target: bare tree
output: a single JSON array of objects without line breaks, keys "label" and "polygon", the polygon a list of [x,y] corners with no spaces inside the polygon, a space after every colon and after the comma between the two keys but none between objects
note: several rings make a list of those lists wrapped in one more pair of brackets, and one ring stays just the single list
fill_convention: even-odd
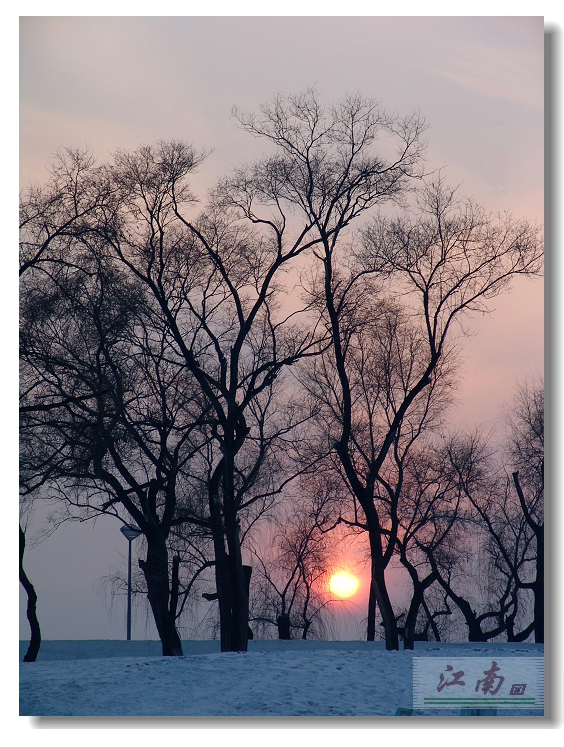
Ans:
[{"label": "bare tree", "polygon": [[[184,211],[194,201],[184,179],[201,161],[202,155],[181,143],[162,143],[116,156],[114,164],[96,169],[90,163],[85,185],[102,184],[112,198],[97,204],[75,231],[65,235],[66,247],[62,263],[54,254],[57,241],[34,253],[28,231],[23,235],[27,254],[35,258],[25,275],[25,327],[22,332],[24,409],[27,418],[23,441],[22,476],[26,491],[54,479],[76,480],[74,506],[88,511],[98,493],[110,492],[101,507],[105,512],[123,507],[147,536],[149,557],[143,562],[153,613],[159,607],[170,652],[179,646],[173,627],[175,591],[165,584],[166,538],[176,524],[205,525],[212,535],[223,650],[246,650],[248,593],[241,553],[241,519],[278,494],[287,478],[273,479],[274,469],[264,470],[266,462],[283,458],[285,435],[298,425],[303,413],[275,406],[274,391],[283,386],[282,371],[313,348],[319,337],[315,327],[300,327],[289,313],[279,312],[275,276],[309,245],[300,238],[287,247],[283,228],[268,227],[273,236],[260,234],[216,198],[206,213],[189,221]],[[180,480],[205,482],[205,518],[200,506],[180,514]],[[157,527],[156,549],[148,539]],[[59,187],[56,178],[47,191]],[[26,448],[28,434],[34,448]],[[51,247],[51,265],[45,264]]]},{"label": "bare tree", "polygon": [[22,314],[21,353],[28,370],[34,374],[34,386],[27,395],[34,399],[25,415],[21,486],[36,490],[40,485],[49,486],[51,494],[63,495],[70,516],[94,516],[101,512],[113,514],[122,521],[133,520],[142,530],[147,542],[147,558],[139,562],[145,575],[149,599],[165,655],[182,652],[175,626],[178,582],[174,559],[170,567],[167,539],[173,526],[190,521],[193,526],[208,527],[196,500],[190,502],[190,514],[181,511],[179,497],[190,492],[190,463],[207,437],[202,427],[207,409],[183,367],[176,364],[164,330],[152,326],[138,283],[125,280],[110,264],[91,254],[76,254],[50,285],[42,278],[36,287],[28,287]]},{"label": "bare tree", "polygon": [[[351,491],[365,515],[371,544],[373,589],[383,618],[388,648],[398,648],[397,628],[383,576],[389,553],[384,548],[385,530],[379,519],[375,498],[384,463],[408,412],[431,383],[449,349],[454,326],[466,313],[487,310],[486,302],[507,288],[514,274],[531,274],[537,271],[542,257],[536,229],[507,217],[498,222],[473,203],[457,204],[455,192],[446,189],[440,178],[423,189],[413,218],[379,219],[363,232],[363,250],[356,252],[358,263],[346,261],[343,244],[343,231],[366,210],[388,200],[401,200],[413,176],[421,175],[418,166],[422,153],[420,138],[423,126],[417,116],[402,120],[387,117],[376,106],[356,96],[326,114],[311,91],[302,97],[278,98],[257,116],[239,117],[245,129],[272,142],[279,152],[252,171],[243,171],[227,191],[232,201],[252,220],[260,220],[254,206],[262,202],[280,211],[280,205],[289,203],[305,218],[303,230],[317,236],[316,256],[321,263],[320,291],[313,290],[314,299],[323,298],[327,327],[331,334],[341,425],[335,448]],[[353,455],[354,405],[349,368],[349,308],[354,305],[363,278],[369,274],[386,278],[401,293],[409,311],[419,319],[424,346],[418,359],[417,372],[400,402],[368,468],[358,469]],[[386,133],[399,148],[389,160],[373,154],[375,136]],[[258,177],[268,172],[268,179]]]},{"label": "bare tree", "polygon": [[[503,605],[508,640],[524,640],[533,632],[537,642],[544,641],[544,519],[543,506],[544,484],[544,393],[542,380],[519,387],[508,415],[509,433],[506,459],[511,464],[512,474],[510,479],[498,466],[498,479],[490,474],[488,487],[472,490],[465,486],[467,496],[487,531],[487,550],[491,559],[492,577],[498,584]],[[491,474],[496,469],[495,462],[490,468]],[[460,464],[460,458],[452,462]]]},{"label": "bare tree", "polygon": [[[347,364],[347,375],[351,404],[350,438],[348,452],[357,475],[368,475],[400,405],[420,374],[420,360],[424,354],[424,338],[398,304],[378,297],[373,284],[363,285],[358,281],[357,291],[346,308],[341,309],[340,321]],[[401,538],[403,515],[406,511],[405,484],[412,461],[411,452],[425,433],[437,427],[449,402],[453,363],[446,356],[425,393],[405,416],[395,433],[394,443],[371,489],[373,498],[373,519],[378,521],[378,531],[371,530],[364,507],[353,490],[341,459],[334,453],[328,460],[341,479],[348,498],[340,507],[339,523],[368,533],[372,569],[371,588],[369,598],[367,638],[373,641],[376,633],[376,604],[387,609],[391,619],[396,620],[385,584],[384,573],[397,551],[397,544]],[[326,449],[330,452],[341,431],[343,413],[339,374],[333,356],[325,355],[314,362],[304,383],[320,408],[317,424],[323,433]]]},{"label": "bare tree", "polygon": [[534,589],[533,569],[537,563],[534,536],[520,507],[511,484],[501,469],[495,453],[479,433],[451,438],[445,445],[446,472],[457,488],[460,504],[457,536],[463,531],[465,538],[456,539],[459,549],[467,546],[466,559],[460,553],[456,561],[457,569],[452,564],[452,554],[446,564],[440,547],[423,541],[421,537],[416,539],[417,545],[426,555],[437,581],[449,598],[461,611],[469,631],[469,640],[484,641],[506,634],[509,641],[526,640],[536,625],[527,620],[529,606],[526,597],[526,590]]},{"label": "bare tree", "polygon": [[[390,200],[399,204],[420,172],[423,124],[419,117],[392,118],[374,103],[353,95],[327,111],[310,90],[299,97],[278,97],[256,115],[236,114],[243,129],[275,146],[277,152],[221,181],[199,215],[187,179],[206,157],[182,142],[164,142],[115,155],[113,163],[96,168],[88,156],[73,153],[59,163],[47,188],[31,190],[22,203],[22,276],[25,293],[22,332],[22,482],[24,494],[52,484],[79,512],[112,512],[123,521],[130,516],[146,534],[148,555],[143,564],[149,597],[166,652],[177,652],[178,561],[169,564],[170,539],[180,526],[211,535],[222,650],[247,650],[249,596],[242,544],[263,511],[307,465],[294,469],[289,458],[290,442],[311,413],[291,404],[289,369],[305,358],[325,355],[321,368],[330,437],[323,446],[353,500],[349,521],[368,531],[372,561],[372,593],[381,611],[388,648],[398,648],[397,626],[383,574],[396,546],[405,458],[433,414],[442,382],[447,383],[455,324],[468,313],[486,311],[487,301],[508,287],[513,275],[536,273],[541,256],[536,229],[507,217],[496,221],[473,203],[460,204],[439,179],[423,188],[414,217],[377,220],[362,233],[362,249],[348,231],[368,210]],[[306,269],[304,302],[287,301],[297,273]],[[399,297],[392,303],[377,283],[382,278]]]},{"label": "bare tree", "polygon": [[463,530],[462,493],[459,482],[451,469],[442,438],[432,438],[427,434],[404,461],[403,481],[398,509],[399,527],[396,538],[397,551],[401,563],[409,573],[413,589],[410,604],[406,611],[403,630],[404,648],[413,649],[418,621],[423,624],[424,641],[431,630],[436,640],[441,640],[436,620],[443,615],[450,615],[451,611],[444,593],[441,604],[431,612],[427,603],[426,595],[437,585],[438,573],[429,564],[427,553],[440,555],[443,567],[448,563],[453,568],[455,556],[454,547],[459,544]]},{"label": "bare tree", "polygon": [[[322,495],[314,494],[308,500],[287,500],[275,516],[269,534],[265,534],[265,529],[259,536],[259,543],[254,550],[256,574],[254,586],[252,620],[262,628],[266,625],[276,626],[279,639],[289,639],[298,635],[305,640],[309,634],[320,637],[324,634],[324,617],[329,599],[324,591],[330,566],[331,545],[328,534],[324,530],[329,522],[329,515]],[[301,481],[299,491],[307,490],[307,482]]]},{"label": "bare tree", "polygon": [[[95,164],[89,151],[68,150],[58,153],[51,170],[51,179],[47,187],[32,186],[20,201],[20,264],[19,271],[22,296],[28,304],[27,291],[32,293],[38,273],[54,279],[68,264],[67,252],[75,236],[85,236],[89,231],[89,218],[103,207],[111,202],[111,191],[108,180],[103,178],[92,179]],[[28,512],[44,481],[52,452],[33,436],[36,415],[65,405],[68,401],[54,399],[42,393],[42,382],[35,377],[24,356],[20,361],[21,392],[20,399],[20,438],[22,458],[22,477],[21,508],[24,514]],[[23,567],[23,558],[26,542],[25,531],[19,523],[20,580],[28,596],[27,614],[31,628],[31,642],[23,661],[35,661],[42,637],[36,611],[37,594]],[[33,465],[26,463],[26,454],[31,455],[31,449],[35,450]],[[72,395],[71,402],[83,399],[82,395]]]},{"label": "bare tree", "polygon": [[85,239],[92,234],[92,219],[113,209],[115,188],[105,171],[97,168],[92,154],[89,150],[66,149],[58,152],[50,167],[51,177],[46,185],[30,187],[22,196],[20,203],[20,278],[31,269],[40,269],[47,273],[53,273],[57,265],[64,266],[69,262],[67,254],[77,237]]},{"label": "bare tree", "polygon": [[[251,169],[241,171],[226,189],[226,195],[253,221],[260,221],[256,205],[269,205],[276,214],[277,225],[285,225],[285,205],[303,220],[301,234],[316,244],[315,255],[323,264],[322,294],[325,298],[326,323],[332,337],[335,361],[342,393],[341,415],[343,423],[341,436],[337,441],[337,449],[353,491],[367,512],[370,508],[347,451],[352,425],[352,401],[345,366],[346,344],[341,327],[341,312],[355,284],[339,251],[346,229],[369,209],[384,202],[402,198],[412,178],[418,175],[423,146],[420,139],[425,126],[417,115],[402,119],[389,116],[376,104],[359,96],[349,97],[328,111],[321,106],[314,91],[309,91],[302,95],[286,98],[278,96],[270,106],[263,106],[259,115],[237,115],[245,130],[269,141],[277,148],[277,153]],[[374,565],[373,575],[383,616],[391,621],[393,616],[383,578],[384,565]],[[371,532],[371,540],[375,545],[374,557],[382,554],[380,529]],[[387,642],[390,647],[398,647],[394,621],[387,627]],[[375,152],[374,147],[379,137],[386,140],[388,154]]]},{"label": "bare tree", "polygon": [[328,243],[324,257],[326,301],[333,333],[334,351],[341,390],[343,426],[336,448],[353,491],[363,509],[373,540],[373,578],[383,619],[388,647],[397,648],[397,637],[395,619],[387,599],[382,564],[382,530],[374,497],[374,487],[380,479],[383,466],[406,416],[439,372],[441,363],[450,351],[454,325],[468,312],[485,312],[487,301],[506,289],[515,274],[532,274],[538,271],[542,256],[536,230],[525,223],[513,221],[507,217],[498,222],[472,203],[457,204],[454,191],[446,190],[440,179],[425,187],[418,203],[418,214],[415,218],[379,219],[364,232],[364,243],[360,258],[362,271],[388,275],[390,283],[395,283],[413,317],[418,318],[425,343],[415,376],[398,405],[393,418],[368,469],[359,474],[351,454],[353,403],[347,357],[346,336],[341,323],[342,310],[347,296],[355,285],[355,275],[346,282],[333,278],[333,251]]},{"label": "bare tree", "polygon": [[[510,481],[502,467],[503,461],[498,449],[491,448],[479,432],[439,439],[432,443],[422,442],[406,462],[402,495],[399,508],[400,526],[396,541],[401,562],[409,572],[413,585],[411,604],[405,614],[403,633],[406,648],[413,647],[418,612],[424,602],[427,589],[441,587],[448,605],[449,598],[462,614],[471,640],[488,640],[504,634],[510,642],[525,640],[534,629],[537,638],[538,607],[542,608],[542,563],[537,554],[538,540],[535,530],[542,534],[543,414],[543,393],[541,383],[532,391],[528,386],[520,390],[510,417],[510,453],[516,461],[519,455],[528,454],[521,462],[530,477],[531,500],[525,502],[516,473]],[[534,602],[531,606],[528,595],[532,590]],[[428,615],[420,622],[431,623]],[[536,517],[530,522],[533,510]]]},{"label": "bare tree", "polygon": [[544,388],[542,379],[519,388],[510,417],[509,451],[514,471],[512,477],[519,500],[519,506],[527,526],[534,536],[535,544],[535,577],[526,588],[532,589],[534,597],[534,633],[536,642],[544,642]]},{"label": "bare tree", "polygon": [[20,581],[28,597],[27,612],[27,617],[30,625],[31,633],[30,643],[27,651],[24,657],[24,662],[34,662],[40,649],[41,639],[41,632],[36,610],[37,596],[34,586],[30,581],[23,567],[23,559],[25,548],[25,534],[20,523],[19,530],[19,575]]}]

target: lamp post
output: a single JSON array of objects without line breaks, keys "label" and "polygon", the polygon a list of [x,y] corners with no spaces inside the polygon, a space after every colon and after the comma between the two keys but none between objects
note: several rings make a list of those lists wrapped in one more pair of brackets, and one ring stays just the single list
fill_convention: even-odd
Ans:
[{"label": "lamp post", "polygon": [[131,547],[132,541],[143,532],[136,526],[132,524],[127,525],[122,526],[120,530],[128,541],[129,548],[128,559],[128,591],[127,614],[127,641],[131,640],[131,562],[132,554]]}]

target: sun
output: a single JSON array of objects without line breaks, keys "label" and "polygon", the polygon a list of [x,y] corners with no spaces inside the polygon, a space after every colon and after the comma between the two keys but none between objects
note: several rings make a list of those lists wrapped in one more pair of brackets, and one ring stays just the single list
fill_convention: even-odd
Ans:
[{"label": "sun", "polygon": [[340,571],[332,576],[330,579],[329,586],[331,592],[342,598],[346,598],[355,594],[359,585],[359,581],[357,577],[346,571]]}]

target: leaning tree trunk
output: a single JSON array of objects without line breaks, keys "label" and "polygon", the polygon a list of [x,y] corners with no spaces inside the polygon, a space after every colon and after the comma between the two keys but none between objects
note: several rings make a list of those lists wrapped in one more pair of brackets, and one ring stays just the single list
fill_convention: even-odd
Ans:
[{"label": "leaning tree trunk", "polygon": [[25,549],[25,535],[20,524],[19,531],[19,578],[28,596],[27,613],[27,617],[30,625],[31,633],[30,643],[23,660],[25,662],[35,662],[40,648],[41,640],[41,636],[40,627],[36,613],[37,595],[23,568],[23,557]]},{"label": "leaning tree trunk", "polygon": [[442,611],[432,614],[429,609],[423,597],[422,604],[423,608],[427,617],[428,623],[432,631],[435,638],[435,641],[440,642],[441,638],[439,630],[435,621],[435,617],[440,615],[451,614],[450,610],[447,607],[447,611]]},{"label": "leaning tree trunk", "polygon": [[468,630],[468,642],[488,642],[481,628],[481,624],[468,601],[454,592],[450,585],[441,575],[432,552],[428,549],[422,548],[425,552],[437,581],[444,590],[446,594],[457,606],[464,617]]},{"label": "leaning tree trunk", "polygon": [[168,553],[165,541],[161,536],[148,532],[146,536],[147,540],[147,555],[146,560],[139,560],[139,565],[143,572],[147,583],[148,597],[161,643],[163,656],[183,656],[182,645],[175,625],[176,617],[176,607],[174,590],[171,598],[169,583]]}]

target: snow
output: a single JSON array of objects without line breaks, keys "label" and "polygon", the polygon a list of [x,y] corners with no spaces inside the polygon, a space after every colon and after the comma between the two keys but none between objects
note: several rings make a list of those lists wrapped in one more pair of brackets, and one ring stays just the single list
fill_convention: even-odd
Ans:
[{"label": "snow", "polygon": [[[20,716],[387,716],[394,716],[398,708],[412,706],[413,656],[543,656],[543,646],[539,644],[416,643],[415,651],[386,651],[383,642],[327,641],[250,641],[248,653],[220,653],[218,641],[183,641],[184,657],[160,657],[160,643],[155,641],[44,641],[36,663],[20,663]],[[498,716],[543,716],[541,711],[499,711]],[[460,715],[459,711],[427,710],[416,714],[431,716]],[[20,662],[27,647],[26,642],[20,642]]]}]

